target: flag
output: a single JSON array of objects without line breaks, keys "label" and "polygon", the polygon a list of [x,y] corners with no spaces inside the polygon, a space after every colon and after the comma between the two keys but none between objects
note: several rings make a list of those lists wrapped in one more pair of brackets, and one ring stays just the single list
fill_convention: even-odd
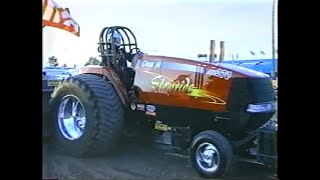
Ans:
[{"label": "flag", "polygon": [[43,27],[47,26],[52,27],[58,28],[69,32],[79,37],[80,35],[80,27],[76,21],[71,17],[69,9],[60,7],[57,3],[52,0],[42,0],[42,11],[43,17],[42,19]]},{"label": "flag", "polygon": [[205,57],[206,59],[207,55],[208,54],[198,54],[198,58],[200,58]]},{"label": "flag", "polygon": [[256,54],[252,51],[250,51],[251,56],[252,55],[254,55]]}]

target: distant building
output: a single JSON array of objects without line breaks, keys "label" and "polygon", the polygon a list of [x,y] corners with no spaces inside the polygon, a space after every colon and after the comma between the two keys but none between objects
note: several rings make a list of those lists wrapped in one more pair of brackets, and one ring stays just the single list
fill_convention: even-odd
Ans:
[{"label": "distant building", "polygon": [[[241,60],[227,61],[223,61],[223,63],[233,64],[236,65],[244,67],[258,71],[270,75],[272,74],[273,67],[273,59],[257,59],[255,60]],[[277,68],[277,58],[275,61]],[[277,74],[277,69],[275,71]]]}]

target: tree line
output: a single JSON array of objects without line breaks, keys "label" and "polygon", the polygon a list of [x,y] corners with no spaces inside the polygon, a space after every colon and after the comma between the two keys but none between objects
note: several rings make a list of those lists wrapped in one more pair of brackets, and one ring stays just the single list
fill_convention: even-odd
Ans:
[{"label": "tree line", "polygon": [[[100,60],[98,58],[94,57],[89,57],[88,61],[84,64],[84,66],[91,65],[100,65]],[[58,59],[58,58],[54,56],[50,56],[48,59],[48,64],[53,67],[57,67],[59,66]],[[63,64],[62,67],[67,67],[67,65],[65,64]]]}]

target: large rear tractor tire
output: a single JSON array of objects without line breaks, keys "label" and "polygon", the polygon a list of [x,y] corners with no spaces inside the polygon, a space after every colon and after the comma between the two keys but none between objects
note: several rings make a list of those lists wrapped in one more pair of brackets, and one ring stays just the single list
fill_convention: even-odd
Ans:
[{"label": "large rear tractor tire", "polygon": [[206,131],[202,132],[195,136],[191,144],[190,151],[190,157],[191,163],[196,170],[199,175],[205,178],[220,178],[224,176],[229,171],[232,164],[233,158],[233,154],[232,147],[229,141],[223,136],[219,133],[211,130]]},{"label": "large rear tractor tire", "polygon": [[54,131],[54,140],[57,145],[56,147],[60,149],[66,154],[78,157],[85,157],[101,155],[109,151],[115,146],[119,139],[123,128],[123,108],[119,98],[113,86],[109,82],[98,76],[90,74],[80,74],[63,80],[56,88],[53,93],[50,102],[50,108],[52,115]]}]

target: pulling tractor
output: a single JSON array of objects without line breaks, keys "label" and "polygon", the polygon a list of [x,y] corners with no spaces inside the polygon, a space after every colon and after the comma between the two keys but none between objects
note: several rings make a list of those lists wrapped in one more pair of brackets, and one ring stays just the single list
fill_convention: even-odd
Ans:
[{"label": "pulling tractor", "polygon": [[[252,159],[257,162],[273,167],[277,167],[277,152],[276,145],[277,123],[270,120],[276,111],[275,93],[270,77],[262,73],[245,68],[228,64],[218,63],[213,64],[186,59],[163,56],[156,56],[143,53],[138,47],[136,38],[130,29],[121,26],[105,27],[100,34],[98,48],[102,60],[100,67],[83,67],[80,74],[66,78],[57,85],[51,94],[48,111],[47,126],[51,131],[50,135],[62,150],[67,154],[78,157],[87,157],[105,154],[116,147],[121,137],[127,136],[130,132],[135,132],[170,147],[184,150],[189,153],[191,163],[198,174],[207,178],[216,178],[221,177],[227,173],[235,158],[239,156]],[[114,39],[115,35],[120,39]]]}]

